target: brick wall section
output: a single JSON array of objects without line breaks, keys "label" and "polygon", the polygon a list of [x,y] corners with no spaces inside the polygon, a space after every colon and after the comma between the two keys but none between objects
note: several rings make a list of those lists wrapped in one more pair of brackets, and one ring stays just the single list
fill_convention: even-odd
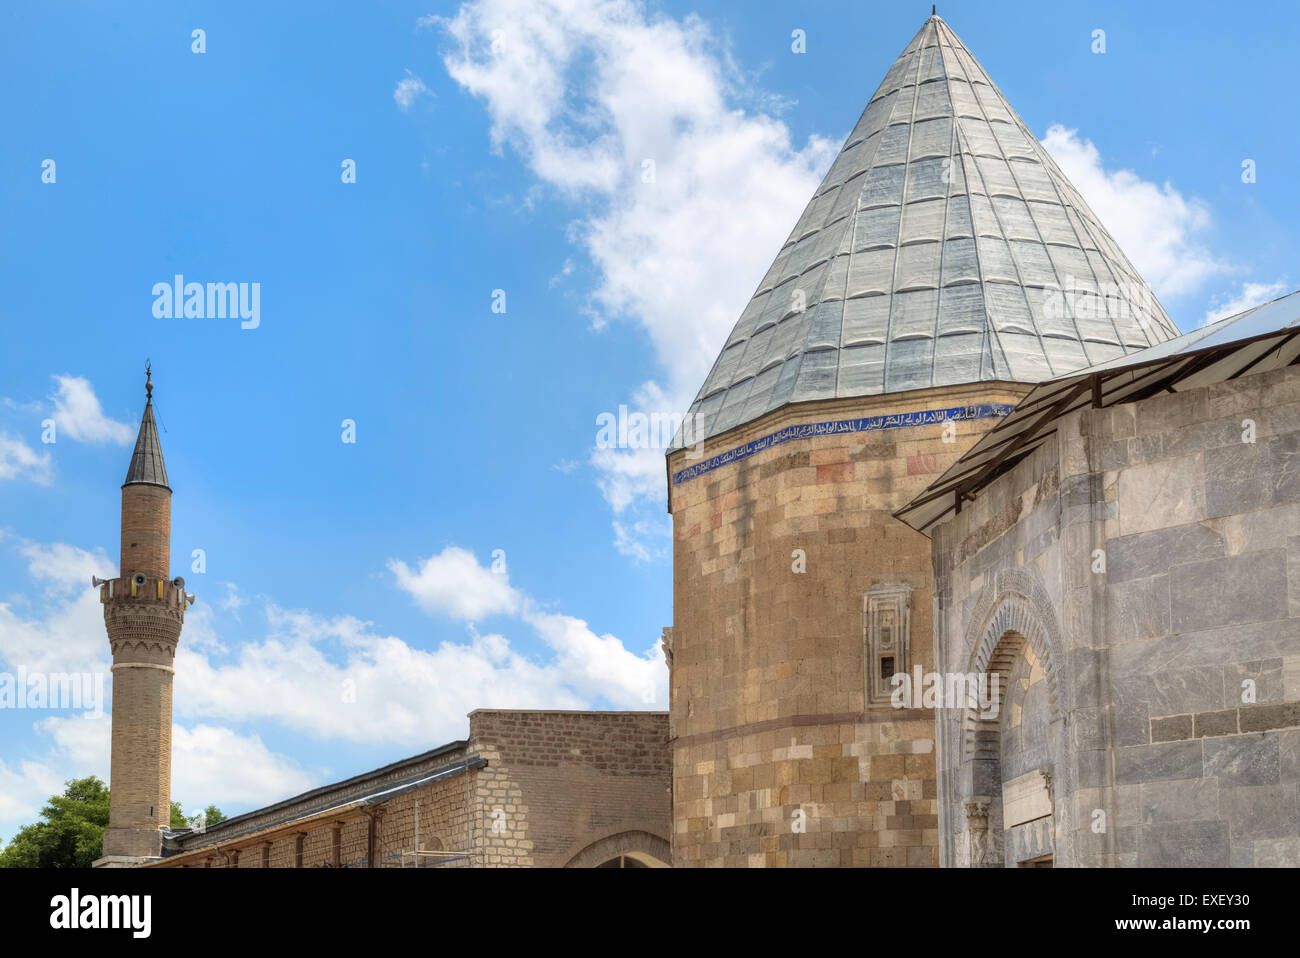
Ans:
[{"label": "brick wall section", "polygon": [[486,866],[563,866],[594,842],[625,832],[642,832],[667,842],[669,835],[671,759],[667,744],[668,715],[661,712],[476,711],[471,713],[470,749],[490,763],[476,777],[481,819],[479,848]]},{"label": "brick wall section", "polygon": [[[863,594],[879,585],[911,585],[911,665],[932,668],[930,541],[892,518],[891,513],[917,494],[998,420],[958,421],[953,442],[944,442],[940,424],[792,440],[669,488],[674,528],[673,665],[670,690],[674,760],[674,865],[777,866],[936,865],[938,840],[932,714],[866,705]],[[1015,404],[1026,390],[1012,385],[978,385],[788,407],[705,443],[705,459],[795,424],[988,403]],[[669,457],[669,475],[692,463],[683,450]],[[794,550],[804,551],[806,572],[793,572]],[[793,829],[799,811],[805,816],[804,832]]]},{"label": "brick wall section", "polygon": [[170,527],[170,491],[160,486],[132,484],[123,486],[122,495],[120,567],[124,577],[138,571],[157,578],[167,579],[169,575]]},{"label": "brick wall section", "polygon": [[[1300,366],[1108,408],[1082,410],[1059,421],[1057,436],[979,493],[974,503],[935,530],[934,551],[947,668],[965,669],[1003,596],[1032,593],[1033,617],[1046,626],[1053,684],[1064,720],[1055,720],[1033,765],[1055,767],[1055,861],[1066,866],[1300,866]],[[959,865],[964,834],[959,804],[971,775],[963,760],[959,730],[952,726],[941,742],[946,797],[944,842]],[[1106,830],[1091,827],[1104,813]]]},{"label": "brick wall section", "polygon": [[[416,809],[418,804],[420,848],[451,853],[444,858],[422,858],[424,867],[436,861],[440,867],[467,867],[472,860],[473,830],[478,818],[469,811],[476,791],[475,772],[452,777],[406,793],[367,810],[379,816],[377,867],[401,867],[403,855],[415,851]],[[197,839],[197,855],[186,856],[182,863],[188,867],[231,867],[231,857],[237,850],[239,858],[236,868],[263,868],[263,847],[269,847],[269,868],[298,868],[298,835],[303,835],[301,867],[368,867],[370,824],[367,811],[347,810],[334,819],[315,820],[298,828],[289,827],[268,838],[255,835],[218,842],[205,848]],[[329,798],[329,806],[347,800],[338,795]],[[339,830],[337,865],[335,851],[335,829]],[[210,837],[220,836],[215,829]]]},{"label": "brick wall section", "polygon": [[[440,867],[468,867],[475,852],[473,831],[476,823],[471,804],[481,772],[473,772],[446,780],[398,797],[383,805],[380,827],[380,859],[387,868],[399,863],[401,854],[416,850],[416,804],[419,811],[419,844],[422,849],[461,853],[465,858],[440,860]],[[362,832],[359,858],[364,860],[366,835]],[[425,859],[426,864],[436,859]]]},{"label": "brick wall section", "polygon": [[[420,846],[451,853],[442,867],[562,866],[594,844],[616,837],[619,853],[642,853],[668,859],[671,772],[666,713],[479,710],[471,714],[469,745],[377,772],[238,819],[184,841],[188,854],[162,861],[161,867],[227,867],[231,853],[239,851],[238,867],[263,867],[263,847],[269,846],[269,867],[295,868],[298,832],[304,834],[302,867],[319,867],[334,860],[334,827],[342,822],[340,864],[345,867],[368,867],[369,813],[378,814],[378,867],[399,867],[403,853],[415,851],[416,809],[418,801]],[[257,833],[293,817],[313,815],[429,771],[472,758],[484,758],[490,764],[399,795],[363,811],[355,809],[262,836]]]}]

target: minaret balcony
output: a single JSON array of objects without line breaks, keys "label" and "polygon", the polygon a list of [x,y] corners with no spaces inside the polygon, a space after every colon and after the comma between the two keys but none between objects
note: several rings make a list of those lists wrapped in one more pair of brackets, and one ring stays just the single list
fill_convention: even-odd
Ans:
[{"label": "minaret balcony", "polygon": [[107,580],[95,579],[94,583],[99,586],[101,604],[128,602],[177,608],[183,612],[187,604],[192,604],[194,597],[186,594],[184,580],[179,577],[170,581],[140,573],[136,573]]}]

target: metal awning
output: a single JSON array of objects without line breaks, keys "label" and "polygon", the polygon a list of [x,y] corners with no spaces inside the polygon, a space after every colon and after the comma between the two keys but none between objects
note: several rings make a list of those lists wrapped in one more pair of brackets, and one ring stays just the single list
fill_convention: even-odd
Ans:
[{"label": "metal awning", "polygon": [[1061,417],[1084,407],[1100,408],[1143,399],[1164,392],[1179,392],[1233,379],[1251,372],[1262,372],[1300,363],[1300,292],[1296,292],[1147,349],[1041,383],[948,470],[894,516],[927,536],[935,524],[961,511],[963,501],[973,499],[979,490],[1007,471],[1054,434]]}]

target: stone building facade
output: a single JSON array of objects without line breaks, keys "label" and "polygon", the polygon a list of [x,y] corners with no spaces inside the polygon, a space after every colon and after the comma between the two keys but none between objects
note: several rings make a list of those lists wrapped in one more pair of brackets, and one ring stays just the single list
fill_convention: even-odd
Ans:
[{"label": "stone building facade", "polygon": [[[932,667],[930,543],[890,515],[952,464],[997,415],[1023,396],[1024,386],[978,383],[886,398],[819,403],[814,415],[834,422],[866,418],[863,430],[796,439],[691,477],[688,450],[670,456],[670,506],[674,519],[674,619],[670,703],[673,725],[675,863],[728,865],[937,865],[938,834],[932,715],[919,709],[895,710],[880,673]],[[701,444],[700,463],[809,420],[808,409],[783,409]],[[894,639],[870,653],[872,606],[894,618]]]},{"label": "stone building facade", "polygon": [[156,867],[296,868],[300,867],[666,867],[670,861],[668,834],[671,777],[666,713],[478,710],[469,714],[470,737],[200,830],[188,830],[169,837]]},{"label": "stone building facade", "polygon": [[[957,36],[936,16],[929,19],[890,68],[724,345],[667,457],[674,565],[671,702],[674,767],[673,863],[681,865],[933,866],[939,864],[941,824],[933,708],[923,698],[896,700],[894,678],[935,670],[931,542],[892,515],[935,481],[1039,381],[1135,353],[1177,336],[1176,328],[1084,201]],[[1081,290],[1101,293],[1119,309],[1084,315],[1059,296]]]},{"label": "stone building facade", "polygon": [[110,819],[96,867],[290,868],[295,867],[658,867],[670,863],[671,757],[667,747],[668,715],[662,712],[480,710],[470,713],[468,738],[204,828],[169,829],[173,662],[186,608],[192,601],[179,577],[168,582],[171,494],[152,410],[152,378],[148,378],[146,408],[122,493],[121,575],[113,580],[96,580],[113,654]]},{"label": "stone building facade", "polygon": [[159,831],[169,771],[170,664],[187,600],[181,580],[166,581],[169,486],[145,429],[123,498],[123,577],[101,587],[114,656],[112,861],[165,867],[776,866],[1300,866],[1300,293],[1181,335],[1084,201],[947,24],[932,16],[892,66],[727,340],[665,459],[673,532],[673,620],[662,639],[671,679],[669,712],[474,711],[468,738],[198,831]]},{"label": "stone building facade", "polygon": [[1054,434],[1012,469],[984,487],[972,487],[974,501],[932,527],[939,616],[935,642],[940,673],[1000,676],[1003,698],[999,714],[985,719],[972,707],[937,709],[942,857],[945,864],[1013,866],[1051,856],[1058,866],[1300,866],[1300,396],[1300,365],[1284,367],[1103,408],[1084,408],[1060,418]]}]

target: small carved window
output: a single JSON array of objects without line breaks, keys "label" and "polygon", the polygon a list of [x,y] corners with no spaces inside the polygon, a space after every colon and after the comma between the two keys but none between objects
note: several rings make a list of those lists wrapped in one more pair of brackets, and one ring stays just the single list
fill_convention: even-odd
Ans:
[{"label": "small carved window", "polygon": [[868,706],[889,704],[894,687],[891,679],[896,674],[910,671],[910,595],[913,587],[906,585],[890,585],[873,589],[864,595],[864,628],[866,667],[866,699]]}]

